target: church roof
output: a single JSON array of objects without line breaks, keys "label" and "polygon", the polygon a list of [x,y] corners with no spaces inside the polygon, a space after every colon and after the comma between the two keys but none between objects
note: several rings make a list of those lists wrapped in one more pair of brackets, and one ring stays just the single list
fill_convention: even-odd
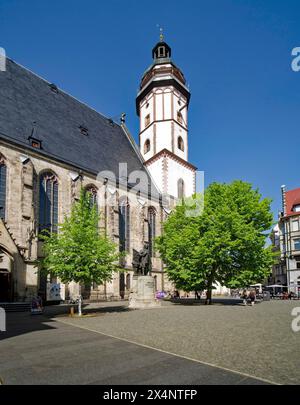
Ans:
[{"label": "church roof", "polygon": [[[56,87],[50,83],[7,58],[6,71],[0,73],[0,138],[10,141],[23,147],[72,165],[74,167],[96,174],[101,171],[108,170],[113,172],[118,178],[119,168],[119,163],[127,163],[128,175],[135,170],[143,170],[150,179],[149,174],[143,163],[143,159],[140,155],[135,143],[124,128]],[[40,141],[41,149],[32,147],[32,141]],[[152,190],[157,198],[158,192],[153,185]]]}]

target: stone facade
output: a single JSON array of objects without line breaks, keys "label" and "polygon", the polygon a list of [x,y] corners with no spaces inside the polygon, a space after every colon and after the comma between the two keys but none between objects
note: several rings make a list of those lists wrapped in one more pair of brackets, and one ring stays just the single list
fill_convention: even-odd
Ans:
[{"label": "stone facade", "polygon": [[[122,187],[115,188],[101,179],[87,172],[81,172],[79,176],[73,176],[79,169],[43,156],[37,152],[24,149],[1,140],[0,145],[1,157],[6,167],[6,192],[5,219],[0,221],[0,268],[9,272],[8,292],[5,300],[16,301],[28,300],[41,289],[41,281],[39,271],[36,265],[36,261],[42,254],[42,242],[38,239],[39,205],[39,179],[42,174],[49,171],[56,175],[58,182],[58,223],[62,222],[65,215],[69,214],[73,202],[79,195],[81,187],[88,187],[92,185],[96,188],[98,196],[100,219],[99,227],[107,233],[115,243],[119,244],[119,199],[127,193]],[[126,257],[124,265],[126,270],[124,275],[114,274],[112,281],[104,285],[82,286],[81,290],[85,297],[96,300],[105,299],[119,299],[121,295],[127,297],[132,283],[132,249],[140,250],[148,237],[148,208],[152,206],[155,212],[156,237],[160,234],[163,221],[167,215],[158,200],[150,200],[146,197],[141,196],[138,202],[130,207],[130,250]],[[171,289],[170,284],[164,279],[162,263],[156,252],[152,260],[152,273],[156,281],[156,290]],[[79,287],[72,282],[66,289],[66,299],[79,292]],[[128,193],[132,200],[136,199],[135,195]]]}]

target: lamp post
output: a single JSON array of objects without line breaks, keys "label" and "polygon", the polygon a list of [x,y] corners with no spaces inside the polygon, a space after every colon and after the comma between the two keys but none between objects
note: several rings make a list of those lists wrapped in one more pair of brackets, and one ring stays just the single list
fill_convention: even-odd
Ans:
[{"label": "lamp post", "polygon": [[287,284],[288,292],[290,292],[290,278],[289,269],[290,271],[289,264],[290,256],[289,245],[288,226],[286,218],[286,204],[285,189],[285,185],[281,185],[282,201],[283,218],[284,236],[285,250],[284,252],[286,265],[287,279]]}]

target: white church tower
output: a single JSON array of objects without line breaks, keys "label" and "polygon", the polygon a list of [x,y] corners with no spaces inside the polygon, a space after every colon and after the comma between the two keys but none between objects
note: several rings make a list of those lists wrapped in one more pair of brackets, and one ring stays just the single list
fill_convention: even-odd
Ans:
[{"label": "white church tower", "polygon": [[170,195],[176,198],[192,195],[195,191],[195,177],[196,167],[188,162],[188,123],[187,119],[190,93],[183,74],[171,59],[171,48],[164,41],[162,33],[159,41],[152,50],[153,63],[143,75],[136,101],[136,107],[140,120],[139,144],[141,153],[145,160],[145,163],[161,193]]}]

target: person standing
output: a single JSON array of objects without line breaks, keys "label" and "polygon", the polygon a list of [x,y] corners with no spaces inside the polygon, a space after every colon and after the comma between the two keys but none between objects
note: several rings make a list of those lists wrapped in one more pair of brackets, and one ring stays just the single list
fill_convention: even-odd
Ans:
[{"label": "person standing", "polygon": [[247,305],[248,291],[245,289],[244,288],[242,295],[243,301],[243,305],[247,306],[245,305]]}]

